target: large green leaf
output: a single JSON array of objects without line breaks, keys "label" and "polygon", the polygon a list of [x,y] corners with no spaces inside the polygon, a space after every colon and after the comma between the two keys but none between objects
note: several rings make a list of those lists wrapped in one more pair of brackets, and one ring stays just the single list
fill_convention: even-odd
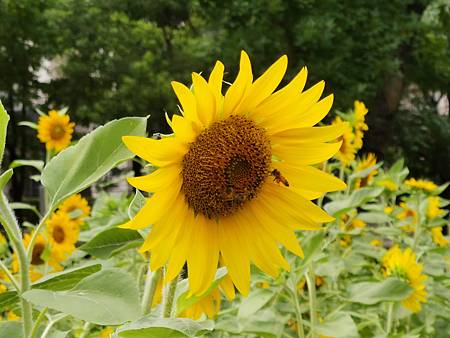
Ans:
[{"label": "large green leaf", "polygon": [[396,278],[389,278],[381,282],[363,282],[351,285],[348,290],[349,294],[349,301],[369,305],[384,301],[401,301],[408,297],[412,291],[411,287],[405,282]]},{"label": "large green leaf", "polygon": [[3,156],[6,140],[7,129],[8,123],[10,118],[3,106],[1,100],[0,102],[0,168],[2,162]]},{"label": "large green leaf", "polygon": [[336,338],[346,338],[359,337],[358,331],[356,326],[352,318],[349,314],[343,313],[335,313],[330,317],[325,319],[324,323],[317,325],[316,330],[320,335],[329,336]]},{"label": "large green leaf", "polygon": [[33,167],[39,171],[41,172],[44,166],[44,162],[39,160],[27,160],[17,159],[19,160],[15,160],[10,164],[10,168],[15,168],[23,166],[28,166]]},{"label": "large green leaf", "polygon": [[119,270],[113,269],[105,269],[89,276],[82,280],[73,288],[67,291],[56,291],[33,289],[24,293],[23,297],[32,303],[39,306],[44,306],[71,315],[76,318],[96,324],[103,325],[118,325],[128,321],[136,320],[140,316],[139,297],[139,293],[134,279],[128,274]]},{"label": "large green leaf", "polygon": [[117,333],[119,337],[134,338],[174,338],[197,337],[213,329],[215,324],[211,321],[204,321],[200,322],[185,318],[157,318],[145,317],[126,325],[119,329]]},{"label": "large green leaf", "polygon": [[0,321],[0,338],[19,338],[23,337],[23,334],[22,323],[18,321]]},{"label": "large green leaf", "polygon": [[89,241],[80,247],[79,249],[83,250],[96,257],[105,259],[110,257],[116,252],[125,247],[130,248],[139,246],[143,243],[143,239],[138,231],[118,228],[109,228],[97,234]]},{"label": "large green leaf", "polygon": [[[90,265],[68,269],[60,272],[49,275],[32,284],[32,289],[43,289],[56,291],[67,290],[71,289],[73,287],[84,278],[100,270],[102,265],[98,264],[90,264]],[[10,309],[19,301],[19,299],[16,291],[9,291],[0,294],[0,312]]]},{"label": "large green leaf", "polygon": [[260,288],[252,292],[248,297],[244,298],[238,309],[238,316],[243,318],[248,317],[252,315],[258,311],[271,300],[274,295],[274,290]]},{"label": "large green leaf", "polygon": [[55,208],[59,204],[66,198],[86,188],[96,181],[119,163],[134,156],[122,143],[122,136],[129,135],[144,135],[145,133],[147,118],[130,117],[112,121],[98,128],[81,139],[77,144],[66,149],[52,159],[44,168],[41,179],[49,194],[51,199],[51,209]]},{"label": "large green leaf", "polygon": [[349,196],[326,204],[324,208],[328,213],[336,217],[345,212],[354,208],[359,207],[380,195],[384,189],[380,187],[378,188],[363,188],[356,190]]}]

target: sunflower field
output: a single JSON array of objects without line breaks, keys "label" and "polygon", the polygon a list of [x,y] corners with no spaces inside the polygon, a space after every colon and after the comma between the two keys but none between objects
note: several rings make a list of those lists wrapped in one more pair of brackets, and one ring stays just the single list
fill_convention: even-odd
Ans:
[{"label": "sunflower field", "polygon": [[[165,117],[171,133],[148,133],[148,117],[125,117],[85,131],[80,139],[73,138],[76,127],[68,109],[39,111],[37,122],[21,121],[36,137],[27,141],[45,147],[46,158],[23,158],[1,167],[0,186],[0,338],[189,337],[297,337],[301,338],[406,337],[450,337],[450,262],[447,201],[442,195],[449,184],[438,185],[424,178],[412,177],[402,159],[387,167],[372,153],[362,153],[370,112],[359,99],[344,112],[333,108],[334,95],[324,95],[324,80],[307,86],[308,71],[305,67],[281,85],[288,67],[287,56],[282,56],[261,74],[254,71],[247,52],[241,51],[237,76],[230,79],[222,62],[217,61],[209,74],[193,72],[190,83],[171,82],[179,111]],[[27,167],[35,173],[26,178],[39,186],[39,204],[11,200],[5,189],[12,178]],[[3,155],[10,116],[0,103],[0,161]],[[24,221],[15,214],[26,211],[34,217]]]}]

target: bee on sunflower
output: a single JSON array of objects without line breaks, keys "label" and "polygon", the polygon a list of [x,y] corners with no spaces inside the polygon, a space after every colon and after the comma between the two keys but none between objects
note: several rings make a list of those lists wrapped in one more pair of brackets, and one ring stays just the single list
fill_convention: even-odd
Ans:
[{"label": "bee on sunflower", "polygon": [[[277,276],[281,268],[289,270],[290,266],[279,250],[278,244],[282,244],[290,251],[299,256],[304,255],[294,231],[320,229],[320,224],[334,219],[311,201],[327,192],[345,189],[345,184],[338,179],[312,166],[325,161],[338,152],[342,142],[334,142],[344,133],[345,123],[313,128],[330,110],[333,100],[333,94],[320,100],[324,87],[323,81],[303,92],[308,72],[304,67],[287,86],[275,92],[287,70],[287,57],[283,56],[262,75],[254,81],[251,64],[247,54],[242,51],[239,74],[223,96],[222,91],[224,65],[218,60],[207,80],[197,72],[192,74],[193,90],[178,82],[172,82],[172,86],[180,102],[182,115],[174,115],[168,121],[175,134],[157,139],[126,135],[122,140],[131,151],[158,168],[150,175],[128,179],[130,184],[141,190],[153,193],[136,216],[121,227],[133,229],[142,229],[152,225],[152,229],[140,250],[144,252],[151,251],[150,267],[155,270],[167,264],[166,282],[173,281],[187,261],[189,285],[192,294],[203,294],[211,284],[217,269],[220,255],[236,288],[245,296],[249,291],[251,262],[271,276]],[[289,184],[280,183],[273,175],[275,168]]]},{"label": "bee on sunflower", "polygon": [[46,149],[49,151],[53,150],[58,152],[64,149],[69,146],[71,140],[75,125],[73,122],[70,122],[70,117],[66,114],[64,114],[55,110],[51,110],[48,115],[40,116],[38,123],[38,138],[40,142],[46,144]]},{"label": "bee on sunflower", "polygon": [[412,293],[407,298],[402,301],[402,305],[406,308],[415,313],[419,312],[421,309],[421,303],[426,302],[427,293],[425,289],[426,287],[424,283],[428,276],[422,274],[423,265],[416,262],[416,254],[409,248],[402,251],[398,246],[394,246],[382,257],[383,273],[386,277],[393,276],[397,277],[406,281],[412,289]]}]

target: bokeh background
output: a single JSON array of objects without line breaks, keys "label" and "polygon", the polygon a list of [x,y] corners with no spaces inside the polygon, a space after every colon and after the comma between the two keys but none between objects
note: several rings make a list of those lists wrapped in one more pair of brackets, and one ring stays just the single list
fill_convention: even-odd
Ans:
[{"label": "bokeh background", "polygon": [[[35,140],[35,131],[17,124],[24,120],[37,120],[36,110],[67,107],[80,135],[94,126],[118,117],[151,115],[150,132],[168,132],[163,113],[177,113],[176,100],[169,83],[174,79],[189,84],[191,71],[209,72],[217,58],[225,62],[228,81],[234,80],[241,48],[249,52],[257,75],[282,54],[288,54],[289,60],[287,81],[305,64],[309,70],[309,85],[322,79],[326,80],[326,92],[335,94],[335,110],[345,111],[351,109],[355,99],[364,101],[369,109],[368,120],[369,130],[365,137],[364,150],[373,152],[388,164],[403,156],[414,177],[426,177],[440,183],[450,180],[450,124],[448,95],[450,86],[450,3],[446,0],[379,0],[225,0],[221,1],[201,0],[178,1],[172,0],[0,0],[0,97],[11,116],[7,144],[7,162],[22,158],[43,158],[44,147]],[[14,201],[21,201],[26,193],[25,178],[32,174],[32,168],[15,172],[10,192]]]}]

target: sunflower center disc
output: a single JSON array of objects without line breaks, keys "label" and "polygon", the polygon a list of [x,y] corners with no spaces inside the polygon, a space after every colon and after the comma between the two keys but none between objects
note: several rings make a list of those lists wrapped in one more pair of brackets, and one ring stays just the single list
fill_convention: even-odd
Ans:
[{"label": "sunflower center disc", "polygon": [[65,135],[65,131],[64,127],[58,124],[53,127],[50,132],[52,140],[53,139],[60,139]]},{"label": "sunflower center disc", "polygon": [[242,116],[231,116],[224,120],[216,122],[199,134],[196,140],[190,144],[189,150],[183,158],[182,181],[182,190],[189,207],[193,209],[196,214],[201,213],[209,218],[216,218],[230,215],[241,208],[243,204],[256,196],[265,179],[268,175],[271,161],[271,148],[269,139],[263,129],[256,126],[254,122]]},{"label": "sunflower center disc", "polygon": [[52,234],[54,239],[57,243],[61,243],[63,242],[65,238],[65,234],[64,229],[60,226],[55,226],[53,230],[53,234]]},{"label": "sunflower center disc", "polygon": [[41,257],[42,254],[45,248],[45,245],[42,243],[36,243],[33,248],[31,262],[32,265],[39,265],[44,263],[44,262]]}]

